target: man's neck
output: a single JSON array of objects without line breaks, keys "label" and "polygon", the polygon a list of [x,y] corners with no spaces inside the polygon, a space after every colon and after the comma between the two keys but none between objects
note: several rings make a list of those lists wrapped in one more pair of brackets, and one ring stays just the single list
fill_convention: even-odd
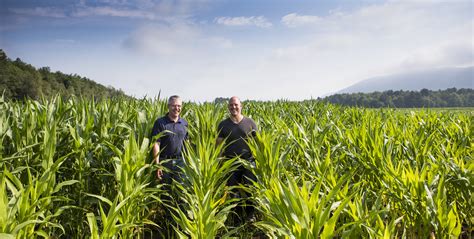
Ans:
[{"label": "man's neck", "polygon": [[231,115],[230,117],[231,121],[235,122],[233,123],[238,123],[243,119],[243,115],[241,114],[240,114],[236,116]]},{"label": "man's neck", "polygon": [[175,117],[174,117],[169,114],[168,113],[168,118],[172,121],[176,123],[179,119],[179,116]]}]

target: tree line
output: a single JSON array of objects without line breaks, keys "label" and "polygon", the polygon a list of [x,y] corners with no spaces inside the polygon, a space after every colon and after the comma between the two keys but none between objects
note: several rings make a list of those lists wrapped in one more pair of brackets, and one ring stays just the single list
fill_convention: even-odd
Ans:
[{"label": "tree line", "polygon": [[[122,90],[118,90],[110,86],[106,87],[87,78],[74,74],[65,74],[58,71],[52,73],[49,67],[42,67],[38,69],[18,58],[14,60],[9,59],[4,51],[0,48],[0,95],[7,99],[22,100],[27,98],[39,100],[42,97],[48,98],[58,94],[66,98],[73,95],[96,99],[114,97],[127,97]],[[419,91],[387,90],[389,91],[366,93],[352,93],[336,94],[322,98],[318,98],[318,100],[340,105],[366,107],[374,108],[385,107],[407,108],[410,107],[474,107],[474,89],[463,89],[449,88],[449,89],[433,91],[426,89]],[[227,101],[228,98],[215,98],[217,102]]]},{"label": "tree line", "polygon": [[433,90],[423,89],[420,91],[409,91],[399,90],[395,91],[391,90],[381,92],[363,93],[353,93],[335,94],[319,100],[321,100],[335,104],[349,106],[354,106],[374,108],[387,107],[402,108],[419,107],[474,107],[474,89],[463,89],[450,88],[443,90]]},{"label": "tree line", "polygon": [[49,67],[42,67],[37,69],[31,65],[24,62],[19,58],[15,60],[9,59],[4,51],[0,48],[0,93],[5,99],[22,100],[29,98],[37,100],[43,97],[47,98],[59,94],[66,98],[73,95],[96,99],[112,97],[121,97],[126,96],[122,90],[118,90],[112,87],[106,87],[87,78],[74,74],[65,74],[58,71],[52,72]]}]

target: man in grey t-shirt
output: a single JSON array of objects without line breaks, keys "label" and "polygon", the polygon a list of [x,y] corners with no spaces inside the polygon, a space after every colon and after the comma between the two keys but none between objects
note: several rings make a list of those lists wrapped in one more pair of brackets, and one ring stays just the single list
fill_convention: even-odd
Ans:
[{"label": "man in grey t-shirt", "polygon": [[[219,123],[218,128],[219,133],[216,141],[218,145],[225,141],[226,146],[222,155],[226,158],[230,158],[239,157],[248,161],[255,167],[255,161],[247,144],[246,140],[248,137],[252,137],[256,134],[257,128],[255,122],[251,119],[242,115],[241,111],[242,109],[242,105],[239,98],[234,96],[229,99],[228,108],[230,117]],[[232,173],[227,183],[228,186],[235,186],[240,184],[247,185],[251,183],[251,181],[256,181],[255,175],[248,169],[241,165],[237,170]],[[246,212],[246,216],[254,220],[254,210],[253,206],[243,207]]]}]

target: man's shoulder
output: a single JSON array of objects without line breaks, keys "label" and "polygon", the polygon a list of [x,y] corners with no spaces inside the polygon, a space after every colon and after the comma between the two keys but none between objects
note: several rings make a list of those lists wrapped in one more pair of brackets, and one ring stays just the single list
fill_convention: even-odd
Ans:
[{"label": "man's shoulder", "polygon": [[242,122],[242,126],[248,128],[252,129],[253,130],[257,130],[258,127],[257,126],[254,120],[248,117],[244,117],[243,121]]},{"label": "man's shoulder", "polygon": [[224,126],[229,124],[229,122],[231,122],[230,118],[227,118],[219,122],[218,126],[219,128],[224,127]]},{"label": "man's shoulder", "polygon": [[232,123],[233,122],[230,117],[228,117],[226,118],[219,123],[225,124]]},{"label": "man's shoulder", "polygon": [[157,120],[156,118],[155,124],[166,124],[168,116],[167,118],[166,114],[165,116],[159,117]]},{"label": "man's shoulder", "polygon": [[160,117],[155,120],[152,131],[152,136],[153,136],[164,130],[166,123],[166,119],[164,117]]},{"label": "man's shoulder", "polygon": [[255,121],[249,117],[244,116],[243,119],[244,122],[247,123],[251,123],[255,124]]},{"label": "man's shoulder", "polygon": [[187,120],[183,118],[180,117],[178,121],[178,122],[183,124],[187,126],[188,124]]}]

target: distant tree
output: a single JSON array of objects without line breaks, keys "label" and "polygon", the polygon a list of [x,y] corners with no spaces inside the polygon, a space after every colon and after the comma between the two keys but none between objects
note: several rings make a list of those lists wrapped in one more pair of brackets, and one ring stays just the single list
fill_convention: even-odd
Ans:
[{"label": "distant tree", "polygon": [[7,99],[12,99],[21,100],[27,98],[38,99],[43,96],[48,97],[58,94],[64,97],[69,97],[73,95],[98,98],[113,97],[126,97],[123,91],[114,89],[113,87],[105,87],[87,78],[82,77],[76,74],[65,74],[58,71],[52,73],[49,67],[42,67],[37,69],[31,65],[24,62],[19,58],[14,61],[10,60],[2,49],[0,49],[0,92]]},{"label": "distant tree", "polygon": [[218,97],[214,99],[214,103],[227,103],[230,98],[220,97]]},{"label": "distant tree", "polygon": [[425,97],[429,95],[430,93],[431,92],[427,89],[425,88],[421,90],[420,93],[421,95]]},{"label": "distant tree", "polygon": [[6,54],[1,48],[0,50],[0,60],[1,62],[8,61],[6,60],[8,59]]},{"label": "distant tree", "polygon": [[363,93],[341,94],[337,94],[326,97],[320,100],[342,105],[351,106],[356,106],[376,108],[381,107],[396,107],[400,108],[409,107],[474,107],[474,89],[462,89],[451,88],[444,90],[432,91],[427,89],[423,89],[420,91],[402,91],[404,90],[394,91],[391,90],[382,92]]}]

